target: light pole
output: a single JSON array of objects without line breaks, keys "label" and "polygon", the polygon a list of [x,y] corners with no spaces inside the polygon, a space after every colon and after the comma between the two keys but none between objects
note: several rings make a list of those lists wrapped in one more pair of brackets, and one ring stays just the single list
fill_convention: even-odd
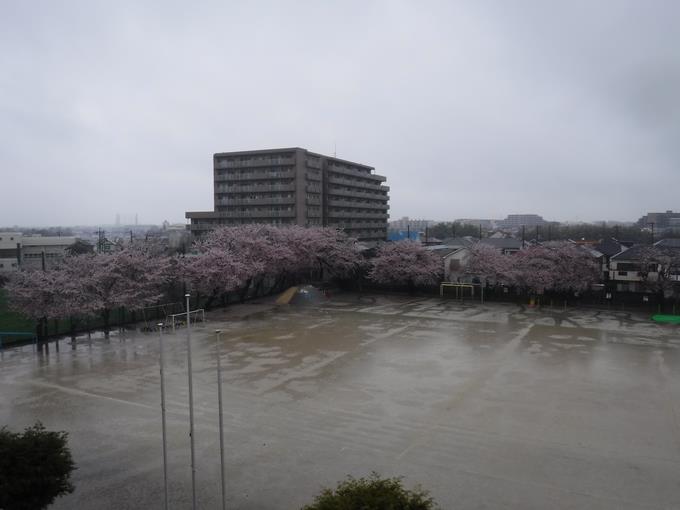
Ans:
[{"label": "light pole", "polygon": [[221,373],[221,330],[215,330],[216,338],[217,360],[217,373],[218,395],[219,432],[220,451],[221,473],[221,483],[222,509],[226,510],[226,496],[225,473],[225,462],[223,428],[222,380]]},{"label": "light pole", "polygon": [[163,323],[158,323],[159,333],[160,359],[160,378],[161,400],[162,422],[162,435],[163,457],[164,496],[164,506],[165,510],[168,510],[168,485],[167,462],[167,447],[166,424],[165,381],[164,367],[165,365],[164,346],[162,331]]},{"label": "light pole", "polygon": [[187,338],[186,336],[187,346],[188,380],[189,392],[189,406],[190,428],[191,469],[192,491],[192,506],[193,510],[196,510],[196,487],[195,476],[196,472],[195,463],[194,419],[193,393],[192,370],[191,341],[190,308],[190,293],[185,294],[186,302]]}]

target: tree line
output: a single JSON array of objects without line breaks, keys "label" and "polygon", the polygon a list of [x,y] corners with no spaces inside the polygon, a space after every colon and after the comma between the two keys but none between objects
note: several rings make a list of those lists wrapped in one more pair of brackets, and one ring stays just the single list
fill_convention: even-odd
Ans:
[{"label": "tree line", "polygon": [[242,300],[249,295],[261,295],[282,290],[289,286],[314,279],[334,278],[352,281],[368,280],[379,283],[414,286],[437,282],[441,273],[441,259],[412,242],[382,245],[370,259],[358,247],[357,243],[340,230],[323,227],[304,228],[299,226],[242,225],[214,230],[195,243],[191,253],[169,255],[161,245],[153,242],[133,242],[116,252],[99,254],[74,252],[53,268],[46,270],[26,270],[15,273],[6,286],[11,308],[36,321],[39,338],[46,336],[48,320],[65,320],[69,322],[72,335],[91,320],[99,320],[105,331],[109,330],[112,314],[119,310],[140,310],[191,293],[206,309],[217,304],[225,304],[236,295]]}]

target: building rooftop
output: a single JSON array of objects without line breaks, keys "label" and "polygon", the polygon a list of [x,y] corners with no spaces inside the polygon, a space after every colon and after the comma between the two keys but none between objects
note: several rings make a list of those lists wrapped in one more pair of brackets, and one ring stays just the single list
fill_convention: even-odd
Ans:
[{"label": "building rooftop", "polygon": [[501,249],[522,249],[522,240],[515,238],[482,238],[479,242],[483,244],[489,245]]}]

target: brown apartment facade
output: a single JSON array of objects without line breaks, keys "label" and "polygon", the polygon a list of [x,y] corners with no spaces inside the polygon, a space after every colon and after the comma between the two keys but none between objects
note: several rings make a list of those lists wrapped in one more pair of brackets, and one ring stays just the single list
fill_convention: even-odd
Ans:
[{"label": "brown apartment facade", "polygon": [[387,178],[373,173],[373,167],[315,153],[299,148],[277,149],[220,153],[214,154],[214,211],[185,213],[190,222],[188,226],[192,233],[198,235],[221,226],[254,223],[264,223],[280,225],[325,226],[341,228],[350,236],[364,242],[385,241],[387,234],[389,187],[383,184]]}]

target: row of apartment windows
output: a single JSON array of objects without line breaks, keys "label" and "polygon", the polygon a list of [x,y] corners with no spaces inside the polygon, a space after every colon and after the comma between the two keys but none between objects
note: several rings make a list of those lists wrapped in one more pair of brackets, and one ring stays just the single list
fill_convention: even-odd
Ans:
[{"label": "row of apartment windows", "polygon": [[362,192],[362,191],[355,188],[351,188],[343,186],[335,185],[329,185],[328,189],[330,194],[334,191],[338,191],[356,193],[360,193],[364,194],[368,197],[374,197],[376,194],[385,197],[385,200],[387,200],[387,191],[380,191],[376,190],[366,191]]},{"label": "row of apartment windows", "polygon": [[215,185],[215,193],[242,193],[254,191],[257,192],[269,192],[290,190],[292,187],[294,190],[294,185],[292,182],[288,183],[275,182],[273,183],[269,181],[256,181],[247,184]]},{"label": "row of apartment windows", "polygon": [[358,167],[357,166],[344,163],[336,162],[329,162],[329,168],[331,171],[335,168],[350,170],[362,173],[369,175],[371,174],[371,170],[366,168]]},{"label": "row of apartment windows", "polygon": [[218,162],[224,161],[229,162],[261,162],[268,161],[275,162],[285,158],[293,157],[294,153],[287,152],[285,153],[276,153],[267,155],[249,156],[248,155],[224,157],[218,158]]},{"label": "row of apartment windows", "polygon": [[273,193],[260,193],[238,194],[229,195],[226,193],[218,193],[218,197],[223,199],[230,200],[230,199],[237,200],[251,200],[272,199],[276,199],[295,198],[295,193],[271,192]]},{"label": "row of apartment windows", "polygon": [[218,170],[217,174],[218,178],[228,176],[235,177],[239,177],[244,179],[251,178],[255,179],[264,177],[269,178],[290,178],[290,174],[294,167],[273,167],[269,169],[261,169],[232,171],[226,170]]},{"label": "row of apartment windows", "polygon": [[[37,259],[42,257],[42,253],[24,253],[23,256],[24,259]],[[46,252],[45,255],[46,258],[63,258],[63,254],[61,253],[50,253]]]},{"label": "row of apartment windows", "polygon": [[371,206],[375,205],[385,207],[387,206],[386,202],[377,200],[368,200],[356,198],[347,197],[343,196],[334,196],[329,199],[333,201],[339,201],[353,204],[353,207]]},{"label": "row of apartment windows", "polygon": [[366,215],[384,215],[388,214],[385,211],[375,210],[374,209],[357,211],[357,208],[341,207],[338,206],[328,207],[329,214],[340,213],[352,213]]},{"label": "row of apartment windows", "polygon": [[232,209],[233,212],[283,212],[292,211],[295,209],[291,206],[281,206],[261,207],[257,207],[251,206],[249,207],[243,207]]}]

